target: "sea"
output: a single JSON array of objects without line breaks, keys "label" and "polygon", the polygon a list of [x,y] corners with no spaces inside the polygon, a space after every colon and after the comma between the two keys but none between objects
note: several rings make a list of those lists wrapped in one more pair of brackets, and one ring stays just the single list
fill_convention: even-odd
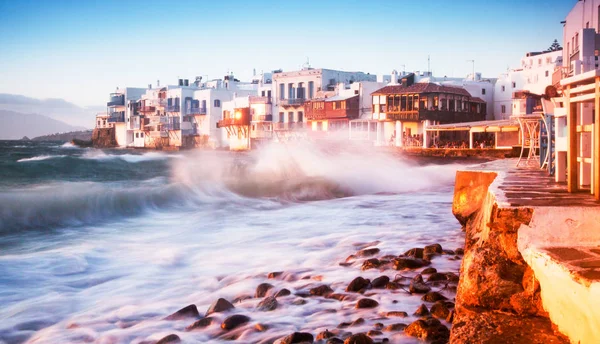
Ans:
[{"label": "sea", "polygon": [[[292,301],[313,285],[326,284],[340,294],[354,277],[375,278],[383,272],[374,270],[361,271],[360,265],[346,266],[350,256],[363,247],[378,247],[383,254],[398,255],[409,249],[435,243],[452,250],[464,245],[464,234],[451,212],[454,175],[464,164],[415,161],[381,150],[356,146],[329,148],[307,143],[272,144],[247,153],[209,150],[169,152],[111,149],[79,148],[69,143],[20,141],[0,141],[0,343],[152,343],[170,334],[177,334],[184,343],[212,343],[229,342],[218,325],[225,315],[215,314],[215,323],[202,331],[185,331],[191,321],[164,321],[165,316],[194,303],[202,315],[218,297],[231,301],[253,295],[258,284],[268,282],[276,289],[287,288],[293,293],[271,312],[256,312],[258,300],[250,299],[235,304],[236,313],[249,315],[252,321],[236,335],[237,343],[267,343],[295,331],[319,332],[363,315],[367,322],[354,331],[367,330],[377,318],[354,308],[352,303],[308,297],[301,307]],[[406,310],[410,315],[423,301],[400,291],[384,291],[371,296],[381,303],[377,312]],[[437,270],[458,272],[460,260],[439,257],[432,260]],[[418,340],[399,334],[388,334],[391,342],[414,343]],[[268,279],[268,273],[283,272],[280,279]],[[266,325],[267,331],[254,329],[257,323]]]}]

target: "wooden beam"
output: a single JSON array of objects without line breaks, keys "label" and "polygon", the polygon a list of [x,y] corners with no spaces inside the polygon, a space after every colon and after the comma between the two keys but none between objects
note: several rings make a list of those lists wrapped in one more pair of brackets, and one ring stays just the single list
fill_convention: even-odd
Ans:
[{"label": "wooden beam", "polygon": [[600,77],[595,77],[595,113],[593,145],[594,149],[593,169],[594,187],[593,192],[596,200],[600,200]]},{"label": "wooden beam", "polygon": [[567,140],[568,144],[567,151],[567,176],[568,192],[575,192],[578,188],[578,165],[577,158],[578,154],[577,145],[577,103],[571,103],[571,86],[568,84],[565,94],[565,107],[567,110]]}]

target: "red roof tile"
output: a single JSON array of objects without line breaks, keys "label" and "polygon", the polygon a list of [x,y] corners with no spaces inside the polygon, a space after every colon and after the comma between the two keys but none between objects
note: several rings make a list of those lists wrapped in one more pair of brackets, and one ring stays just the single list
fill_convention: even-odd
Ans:
[{"label": "red roof tile", "polygon": [[440,85],[433,83],[415,83],[410,86],[396,85],[392,85],[386,86],[372,93],[372,95],[381,95],[404,94],[412,94],[435,93],[441,93],[454,94],[466,96],[471,96],[468,91],[461,87],[449,86],[444,85]]}]

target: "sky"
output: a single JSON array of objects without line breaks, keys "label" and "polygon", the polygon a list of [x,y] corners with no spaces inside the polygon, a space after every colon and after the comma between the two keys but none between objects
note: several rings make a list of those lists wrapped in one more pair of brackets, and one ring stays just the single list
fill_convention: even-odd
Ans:
[{"label": "sky", "polygon": [[526,52],[546,50],[555,38],[561,41],[563,20],[577,0],[503,0],[499,1],[433,0],[352,0],[240,1],[236,0],[210,1],[197,0],[159,1],[0,0],[0,93],[20,94],[37,98],[62,98],[81,106],[102,105],[117,86],[145,87],[149,84],[175,84],[178,78],[194,79],[196,75],[210,79],[221,78],[229,71],[242,80],[250,80],[254,69],[259,73],[281,68],[286,71],[299,69],[309,59],[311,67],[367,72],[373,74],[390,74],[393,69],[400,71],[427,71],[429,55],[431,70],[436,76],[463,77],[473,69],[470,60],[475,60],[475,69],[486,77],[495,78],[509,68],[516,68]]}]

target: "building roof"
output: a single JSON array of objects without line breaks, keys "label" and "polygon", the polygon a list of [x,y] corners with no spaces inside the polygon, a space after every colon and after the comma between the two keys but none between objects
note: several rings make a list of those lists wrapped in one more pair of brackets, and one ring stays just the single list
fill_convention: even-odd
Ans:
[{"label": "building roof", "polygon": [[409,86],[397,85],[389,85],[382,88],[372,93],[372,95],[385,95],[406,94],[439,93],[445,93],[461,95],[471,97],[470,93],[463,88],[459,87],[435,84],[436,83],[416,83]]},{"label": "building roof", "polygon": [[471,100],[471,102],[473,102],[486,103],[486,101],[478,97],[472,97]]},{"label": "building roof", "polygon": [[358,95],[352,94],[348,95],[337,95],[327,98],[321,100],[328,102],[339,101],[341,101],[346,100],[355,97],[359,96]]}]

